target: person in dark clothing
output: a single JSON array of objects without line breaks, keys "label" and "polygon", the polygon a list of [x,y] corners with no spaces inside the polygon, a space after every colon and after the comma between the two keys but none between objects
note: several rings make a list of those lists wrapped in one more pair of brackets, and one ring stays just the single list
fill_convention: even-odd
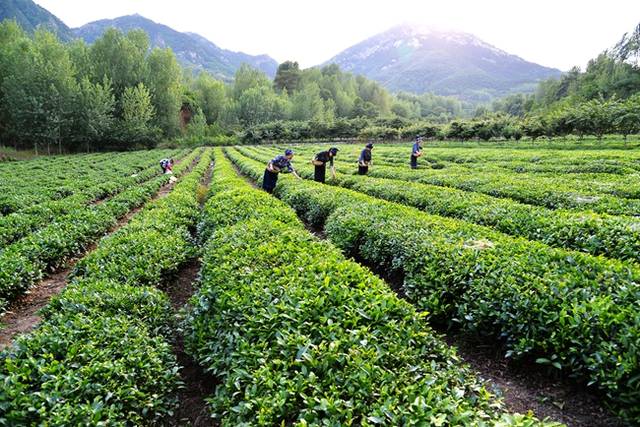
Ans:
[{"label": "person in dark clothing", "polygon": [[360,156],[358,160],[358,175],[365,175],[368,173],[368,169],[372,164],[372,153],[373,145],[370,141],[361,152]]},{"label": "person in dark clothing", "polygon": [[265,191],[271,194],[273,191],[277,183],[279,173],[284,170],[291,173],[299,179],[301,179],[291,164],[291,161],[294,155],[293,150],[287,149],[284,155],[277,156],[268,163],[264,173],[262,186]]},{"label": "person in dark clothing", "polygon": [[335,147],[328,149],[330,150],[320,152],[315,155],[312,161],[315,167],[314,178],[315,181],[323,183],[325,182],[326,168],[326,163],[329,161],[332,178],[335,179],[336,177],[334,162],[334,158],[339,150]]},{"label": "person in dark clothing", "polygon": [[170,163],[170,159],[165,158],[160,161],[160,166],[163,174],[166,173],[168,167]]},{"label": "person in dark clothing", "polygon": [[420,136],[416,136],[416,138],[412,148],[412,151],[410,160],[410,164],[412,169],[417,169],[417,163],[418,157],[422,156],[422,145],[421,147],[422,137]]}]

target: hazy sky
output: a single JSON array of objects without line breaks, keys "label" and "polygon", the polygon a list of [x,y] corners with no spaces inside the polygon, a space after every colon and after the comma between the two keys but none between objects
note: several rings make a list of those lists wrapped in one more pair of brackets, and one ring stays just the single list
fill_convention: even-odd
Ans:
[{"label": "hazy sky", "polygon": [[380,1],[340,0],[307,1],[301,0],[229,0],[217,1],[195,0],[173,1],[154,0],[35,0],[73,28],[95,20],[136,13],[180,31],[197,32],[223,48],[254,54],[268,54],[280,62],[289,59],[296,60],[305,68],[327,60],[342,50],[370,36],[403,22],[423,24],[468,32],[501,49],[537,63],[566,70],[575,65],[584,66],[588,60],[615,43],[624,33],[632,30],[640,21],[640,0],[441,0],[437,1],[395,0]]}]

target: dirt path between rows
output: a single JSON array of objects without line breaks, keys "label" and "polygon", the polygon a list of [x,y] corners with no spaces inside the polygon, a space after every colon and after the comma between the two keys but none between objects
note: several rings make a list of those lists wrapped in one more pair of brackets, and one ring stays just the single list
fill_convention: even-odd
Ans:
[{"label": "dirt path between rows", "polygon": [[623,427],[627,424],[611,415],[602,405],[601,400],[581,386],[559,379],[554,381],[540,366],[532,364],[510,364],[494,343],[482,343],[477,339],[459,334],[449,333],[443,337],[449,345],[455,346],[463,360],[473,368],[483,379],[488,381],[490,390],[503,398],[510,411],[524,413],[530,410],[541,419],[547,417],[555,421],[564,423],[569,427]]},{"label": "dirt path between rows", "polygon": [[[200,427],[207,427],[216,425],[210,417],[205,398],[213,395],[216,386],[219,382],[216,378],[209,374],[185,351],[183,328],[177,328],[174,338],[173,347],[178,363],[182,367],[180,373],[183,384],[178,396],[179,406],[172,420],[172,425]],[[201,265],[201,260],[197,258],[192,260],[185,265],[174,275],[174,279],[168,281],[162,287],[169,297],[177,318],[182,322],[189,300],[197,290]],[[206,174],[202,184],[209,189],[212,176],[213,168],[213,163]]]},{"label": "dirt path between rows", "polygon": [[[488,389],[503,399],[506,407],[510,412],[526,413],[530,410],[539,418],[565,423],[569,427],[623,427],[628,425],[607,411],[598,397],[584,388],[568,380],[554,379],[542,371],[540,366],[533,364],[509,364],[495,343],[482,343],[440,328],[434,328],[448,344],[455,347],[464,362],[471,366],[478,376],[487,382]],[[353,260],[369,268],[372,272],[387,282],[390,288],[394,290],[399,297],[405,299],[402,274],[389,274],[359,259]],[[324,229],[315,228],[305,222],[304,218],[300,217],[308,231],[320,239],[327,239]],[[251,183],[250,178],[240,172],[234,163],[235,171]]]},{"label": "dirt path between rows", "polygon": [[[41,319],[38,313],[40,309],[47,305],[51,298],[61,292],[67,284],[67,280],[69,275],[78,261],[95,250],[101,239],[114,233],[125,225],[147,204],[166,196],[172,189],[175,183],[167,183],[147,202],[142,205],[131,210],[124,216],[104,235],[91,244],[83,253],[69,261],[64,268],[55,272],[30,289],[9,306],[8,310],[0,316],[0,351],[11,345],[14,338],[19,334],[28,332],[35,328]],[[183,174],[188,173],[197,163],[197,157]]]}]

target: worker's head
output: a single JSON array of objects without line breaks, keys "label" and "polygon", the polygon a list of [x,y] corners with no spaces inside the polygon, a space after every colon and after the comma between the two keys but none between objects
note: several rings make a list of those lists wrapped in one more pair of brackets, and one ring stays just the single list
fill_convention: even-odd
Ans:
[{"label": "worker's head", "polygon": [[335,156],[339,150],[337,147],[332,147],[329,149],[329,153],[331,156]]},{"label": "worker's head", "polygon": [[366,148],[371,149],[373,148],[373,143],[369,142],[366,146]]},{"label": "worker's head", "polygon": [[174,160],[172,157],[169,161],[169,163],[173,165],[174,164]]},{"label": "worker's head", "polygon": [[285,157],[289,159],[292,159],[294,155],[294,154],[293,150],[289,149],[286,149],[285,152]]},{"label": "worker's head", "polygon": [[417,140],[415,141],[419,143],[422,142],[422,137],[421,135],[417,135],[415,139]]}]

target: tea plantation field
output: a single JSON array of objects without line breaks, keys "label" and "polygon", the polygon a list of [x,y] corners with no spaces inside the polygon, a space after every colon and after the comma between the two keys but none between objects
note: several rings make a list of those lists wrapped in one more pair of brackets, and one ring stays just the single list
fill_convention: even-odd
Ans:
[{"label": "tea plantation field", "polygon": [[[555,148],[513,145],[460,147],[426,144],[417,170],[409,169],[410,144],[376,144],[368,176],[356,175],[360,145],[339,144],[335,180],[328,172],[326,185],[314,182],[311,158],[330,144],[205,148],[61,156],[0,164],[0,312],[0,334],[8,334],[27,318],[24,311],[52,274],[63,274],[64,286],[47,296],[32,325],[6,337],[8,344],[0,352],[0,425],[48,425],[399,426],[557,426],[562,424],[531,412],[515,413],[441,335],[459,332],[483,340],[515,365],[540,367],[547,374],[587,389],[614,416],[631,425],[640,424],[640,151],[618,147],[581,147],[578,142]],[[287,148],[295,149],[293,164],[303,180],[281,173],[273,196],[259,189],[267,162]],[[174,182],[157,165],[162,157],[175,157]]]}]

